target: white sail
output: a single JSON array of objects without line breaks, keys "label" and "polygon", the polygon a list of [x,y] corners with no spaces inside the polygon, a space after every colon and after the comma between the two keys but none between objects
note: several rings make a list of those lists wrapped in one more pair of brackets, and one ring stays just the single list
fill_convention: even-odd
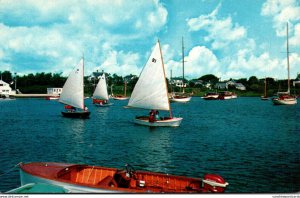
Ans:
[{"label": "white sail", "polygon": [[128,104],[129,107],[143,108],[146,109],[170,110],[170,107],[168,97],[167,86],[165,77],[164,68],[161,51],[159,42],[157,42],[148,60],[141,73],[138,81],[135,86]]},{"label": "white sail", "polygon": [[100,78],[95,90],[93,94],[93,98],[105,100],[108,100],[109,99],[107,90],[107,86],[104,72],[103,74]]},{"label": "white sail", "polygon": [[62,93],[61,93],[60,97],[59,102],[78,108],[84,109],[84,90],[83,85],[84,71],[83,59],[81,59],[79,63],[70,74],[68,78],[63,87]]}]

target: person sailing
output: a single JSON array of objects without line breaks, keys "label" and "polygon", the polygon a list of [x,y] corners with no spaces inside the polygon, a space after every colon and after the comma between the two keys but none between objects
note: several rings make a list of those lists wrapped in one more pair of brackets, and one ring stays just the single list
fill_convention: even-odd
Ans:
[{"label": "person sailing", "polygon": [[158,110],[156,110],[155,113],[155,120],[161,120],[161,118],[160,118]]},{"label": "person sailing", "polygon": [[154,122],[155,120],[155,111],[153,110],[151,110],[149,114],[149,122]]}]

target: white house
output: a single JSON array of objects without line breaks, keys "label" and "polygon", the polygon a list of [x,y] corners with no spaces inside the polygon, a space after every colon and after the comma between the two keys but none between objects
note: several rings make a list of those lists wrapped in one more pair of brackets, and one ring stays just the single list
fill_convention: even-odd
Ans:
[{"label": "white house", "polygon": [[246,87],[241,83],[235,83],[235,88],[239,90],[243,90],[242,91],[246,90]]},{"label": "white house", "polygon": [[235,81],[232,80],[228,81],[220,82],[216,83],[215,88],[220,89],[228,89],[229,84],[230,86],[234,86],[236,89],[244,91],[245,89],[246,91],[246,87],[241,83],[236,83]]},{"label": "white house", "polygon": [[5,95],[11,95],[12,93],[12,89],[9,85],[9,84],[1,80],[0,81],[0,94]]},{"label": "white house", "polygon": [[183,84],[182,78],[173,78],[170,80],[170,84],[175,85],[177,87],[185,87],[188,85],[185,83]]},{"label": "white house", "polygon": [[62,92],[63,88],[47,88],[47,94],[52,95],[60,95]]}]

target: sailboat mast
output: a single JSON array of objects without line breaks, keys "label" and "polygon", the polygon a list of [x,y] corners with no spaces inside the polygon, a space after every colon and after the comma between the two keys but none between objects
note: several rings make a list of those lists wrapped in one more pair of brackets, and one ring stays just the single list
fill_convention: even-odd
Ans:
[{"label": "sailboat mast", "polygon": [[83,64],[82,71],[83,69],[82,73],[83,81],[82,85],[83,87],[83,100],[82,109],[84,110],[85,109],[84,106],[84,52],[83,54]]},{"label": "sailboat mast", "polygon": [[182,91],[184,94],[184,45],[183,36],[182,38],[182,61],[183,71],[182,86]]},{"label": "sailboat mast", "polygon": [[126,92],[127,84],[126,79],[124,79],[124,95],[126,98]]},{"label": "sailboat mast", "polygon": [[288,76],[288,94],[290,94],[290,73],[289,58],[289,50],[288,35],[288,22],[287,24],[287,62]]},{"label": "sailboat mast", "polygon": [[264,93],[264,97],[267,97],[266,87],[267,85],[267,78],[265,76],[265,82]]},{"label": "sailboat mast", "polygon": [[170,118],[172,118],[172,113],[169,99],[168,95],[168,91],[166,79],[165,71],[164,67],[164,63],[163,59],[162,54],[160,43],[159,39],[158,41],[160,52],[162,63],[164,78],[165,80],[166,90],[168,101],[169,108]]}]

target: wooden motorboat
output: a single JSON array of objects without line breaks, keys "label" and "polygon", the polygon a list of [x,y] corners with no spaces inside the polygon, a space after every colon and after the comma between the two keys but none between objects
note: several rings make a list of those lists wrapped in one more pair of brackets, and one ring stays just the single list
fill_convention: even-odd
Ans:
[{"label": "wooden motorboat", "polygon": [[14,194],[30,194],[41,193],[45,193],[49,194],[51,193],[55,194],[59,193],[60,194],[65,193],[69,193],[69,191],[60,186],[50,185],[52,184],[36,183],[29,183],[27,184],[26,184],[17,188],[8,191],[5,193]]},{"label": "wooden motorboat", "polygon": [[20,164],[20,169],[21,185],[25,185],[29,183],[40,183],[49,184],[62,187],[72,193],[203,193],[212,192],[221,193],[225,190],[228,184],[221,176],[213,174],[206,174],[203,179],[197,178],[191,178],[166,174],[136,170],[131,166],[127,164],[125,169],[110,168],[97,166],[82,165],[50,162],[31,162],[33,163]]},{"label": "wooden motorboat", "polygon": [[237,95],[235,93],[228,91],[221,91],[223,92],[219,92],[218,100],[219,99],[220,100],[224,100],[233,99],[237,98]]},{"label": "wooden motorboat", "polygon": [[214,92],[209,92],[205,94],[205,96],[201,97],[205,100],[218,100],[219,98],[219,94]]}]

